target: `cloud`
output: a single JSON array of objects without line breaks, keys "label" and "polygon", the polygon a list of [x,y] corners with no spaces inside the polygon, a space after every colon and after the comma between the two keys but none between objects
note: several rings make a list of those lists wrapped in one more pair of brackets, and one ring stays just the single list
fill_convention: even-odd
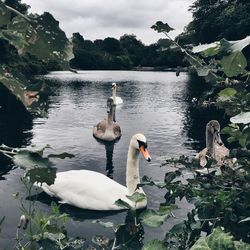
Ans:
[{"label": "cloud", "polygon": [[155,42],[163,36],[150,29],[150,28],[156,21],[161,20],[168,23],[176,30],[171,33],[173,37],[182,32],[184,27],[191,21],[191,14],[188,10],[189,6],[192,4],[193,0],[174,0],[170,1],[162,0],[105,0],[83,0],[44,0],[40,1],[34,0],[22,0],[31,6],[30,12],[42,14],[45,11],[52,13],[55,18],[60,22],[60,26],[70,38],[74,32],[80,32],[85,39],[95,40],[96,39],[102,39],[109,36],[118,38],[124,34],[134,34],[146,44]]}]

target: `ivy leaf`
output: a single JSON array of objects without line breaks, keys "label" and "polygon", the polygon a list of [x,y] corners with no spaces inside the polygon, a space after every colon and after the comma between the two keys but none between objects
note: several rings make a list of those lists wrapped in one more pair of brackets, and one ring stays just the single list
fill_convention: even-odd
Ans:
[{"label": "ivy leaf", "polygon": [[221,101],[225,101],[229,100],[234,96],[237,94],[237,90],[236,90],[233,88],[226,88],[222,90],[218,93],[219,99]]},{"label": "ivy leaf", "polygon": [[28,177],[30,182],[33,183],[47,183],[45,184],[50,185],[54,184],[54,183],[56,176],[56,168],[35,168],[27,171],[26,176],[27,177]]},{"label": "ivy leaf", "polygon": [[16,153],[16,154],[13,158],[13,162],[18,166],[24,169],[33,169],[34,167],[45,168],[51,167],[54,165],[48,158],[44,158],[38,153],[26,150],[20,150],[20,151]]},{"label": "ivy leaf", "polygon": [[208,245],[207,241],[206,243],[206,239],[205,237],[201,237],[197,242],[196,240],[196,243],[192,246],[190,250],[212,250]]},{"label": "ivy leaf", "polygon": [[156,24],[152,25],[151,28],[155,30],[159,33],[164,32],[168,33],[173,30],[175,30],[166,23],[161,22],[163,21],[157,21]]},{"label": "ivy leaf", "polygon": [[230,121],[233,123],[238,123],[249,124],[250,122],[250,112],[243,112],[235,116],[230,118]]},{"label": "ivy leaf", "polygon": [[132,193],[134,194],[130,196],[126,195],[127,198],[132,201],[136,203],[140,202],[146,199],[146,195],[142,193],[136,192],[134,193]]},{"label": "ivy leaf", "polygon": [[158,181],[153,181],[151,177],[150,179],[148,176],[143,176],[142,179],[141,183],[137,185],[140,186],[148,185],[151,186],[155,186],[159,188],[163,188],[167,185],[165,184],[167,183]]},{"label": "ivy leaf", "polygon": [[208,76],[209,72],[210,72],[210,68],[206,66],[202,66],[204,67],[200,67],[196,68],[196,69],[198,76],[205,77],[203,76]]},{"label": "ivy leaf", "polygon": [[207,238],[207,242],[211,249],[234,249],[233,236],[228,233],[223,232],[221,229],[217,228],[213,230],[212,234],[210,234]]},{"label": "ivy leaf", "polygon": [[234,52],[227,56],[224,56],[220,62],[221,63],[223,72],[229,77],[237,76],[243,72],[247,65],[247,61],[245,57],[242,52],[236,51],[238,52]]},{"label": "ivy leaf", "polygon": [[146,243],[143,247],[142,250],[166,250],[166,248],[165,244],[161,241],[157,239],[155,239],[151,241]]},{"label": "ivy leaf", "polygon": [[221,96],[230,96],[228,97],[234,96],[237,92],[238,91],[233,88],[226,88],[224,89],[221,91],[220,91],[218,95]]},{"label": "ivy leaf", "polygon": [[217,228],[213,230],[213,231],[210,235],[206,237],[202,237],[192,246],[191,250],[208,250],[227,249],[249,249],[249,245],[241,242],[235,241],[233,240],[233,236],[228,233],[223,232],[221,229]]},{"label": "ivy leaf", "polygon": [[115,205],[116,205],[122,208],[127,209],[132,209],[132,207],[126,202],[120,199],[119,198],[116,202],[115,200]]},{"label": "ivy leaf", "polygon": [[166,219],[169,215],[167,214],[162,214],[150,209],[149,209],[145,211],[140,215],[140,219],[142,220],[142,223],[150,227],[158,227],[163,224]]}]

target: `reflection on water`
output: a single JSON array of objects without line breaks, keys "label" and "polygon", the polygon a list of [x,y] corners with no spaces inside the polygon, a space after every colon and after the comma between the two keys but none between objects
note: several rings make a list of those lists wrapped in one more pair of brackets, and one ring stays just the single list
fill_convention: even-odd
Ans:
[{"label": "reflection on water", "polygon": [[[200,90],[195,87],[200,86],[199,79],[191,79],[185,72],[177,78],[173,72],[143,72],[121,71],[84,71],[77,74],[62,72],[49,73],[45,80],[47,85],[58,88],[50,98],[49,103],[48,118],[33,118],[24,116],[23,112],[18,112],[21,117],[16,116],[15,108],[7,112],[0,108],[0,142],[15,147],[24,147],[31,144],[42,146],[48,144],[58,152],[67,152],[72,153],[76,156],[71,159],[60,160],[54,159],[58,171],[66,171],[72,169],[86,169],[96,171],[107,175],[125,186],[125,177],[128,145],[132,135],[139,132],[144,133],[147,138],[149,150],[153,161],[149,163],[140,158],[140,176],[146,175],[160,181],[164,179],[166,168],[160,167],[162,156],[195,155],[197,149],[203,147],[205,126],[209,119],[219,118],[220,123],[223,124],[222,118],[218,117],[217,112],[198,112],[190,105],[190,101],[194,96],[198,96]],[[0,185],[0,214],[6,215],[5,225],[1,234],[0,245],[10,248],[19,216],[18,202],[13,199],[12,194],[18,192],[24,197],[28,194],[19,179],[24,172],[18,168],[11,170],[13,165],[5,159],[0,158],[0,170],[5,169]],[[69,235],[84,236],[90,241],[93,235],[100,234],[113,238],[113,232],[108,229],[104,229],[99,225],[92,223],[93,218],[112,221],[116,224],[125,223],[127,212],[111,212],[107,213],[83,210],[66,205],[61,205],[61,211],[67,212],[71,219],[67,227]],[[106,99],[111,96],[111,82],[117,82],[118,87],[117,93],[124,101],[123,105],[116,110],[116,118],[120,126],[123,134],[120,140],[116,143],[103,144],[94,139],[92,134],[93,126],[102,117],[106,117]],[[158,208],[160,204],[165,202],[164,196],[165,192],[152,187],[143,188],[148,196],[148,208]],[[163,238],[166,230],[176,223],[176,219],[171,219],[161,227],[152,231],[146,228],[144,234],[145,239]],[[43,193],[37,203],[38,209],[44,212],[50,212],[49,204],[53,200]],[[181,201],[175,215],[181,218],[185,216],[190,207],[185,201]],[[3,97],[2,89],[0,89],[0,101]]]},{"label": "reflection on water", "polygon": [[105,147],[106,157],[106,176],[107,176],[112,179],[113,179],[114,166],[113,165],[113,156],[114,146],[119,140],[111,142],[106,142],[98,139],[93,136],[94,139],[99,143]]},{"label": "reflection on water", "polygon": [[109,178],[113,179],[113,167],[114,169],[113,162],[113,157],[114,143],[112,142],[110,143],[105,143],[106,159],[106,174]]}]

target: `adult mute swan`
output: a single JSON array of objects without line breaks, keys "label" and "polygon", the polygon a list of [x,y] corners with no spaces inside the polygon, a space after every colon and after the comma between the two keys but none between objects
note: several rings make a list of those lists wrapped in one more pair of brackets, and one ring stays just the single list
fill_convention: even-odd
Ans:
[{"label": "adult mute swan", "polygon": [[107,104],[107,109],[108,117],[100,122],[95,126],[93,128],[93,135],[98,139],[105,141],[113,141],[118,140],[121,136],[121,130],[119,125],[117,124],[119,123],[114,122],[115,118],[115,111],[116,105],[114,105],[113,99],[109,98],[108,97]]},{"label": "adult mute swan", "polygon": [[220,125],[218,121],[216,120],[212,120],[207,123],[206,128],[206,148],[204,148],[201,152],[200,151],[196,157],[200,162],[200,166],[205,167],[207,163],[206,155],[207,156],[211,157],[216,160],[218,165],[221,165],[223,161],[226,156],[229,156],[229,149],[226,148],[223,143],[220,137]]},{"label": "adult mute swan", "polygon": [[98,210],[121,210],[122,208],[115,205],[115,201],[121,199],[125,201],[135,208],[140,209],[145,207],[147,203],[146,199],[136,204],[128,199],[126,196],[131,195],[135,192],[144,193],[141,187],[137,189],[137,184],[140,184],[139,169],[139,153],[141,152],[144,157],[147,161],[151,161],[151,158],[147,149],[147,144],[145,136],[142,134],[135,134],[131,139],[128,151],[126,174],[126,186],[122,185],[102,174],[97,172],[86,170],[74,170],[57,173],[54,184],[49,186],[44,183],[41,186],[44,191],[51,196],[59,197],[62,203],[66,203],[83,209]]},{"label": "adult mute swan", "polygon": [[123,101],[121,97],[116,96],[116,94],[117,86],[115,82],[113,82],[112,85],[112,97],[110,97],[114,100],[114,104],[117,105],[119,105],[123,103]]}]

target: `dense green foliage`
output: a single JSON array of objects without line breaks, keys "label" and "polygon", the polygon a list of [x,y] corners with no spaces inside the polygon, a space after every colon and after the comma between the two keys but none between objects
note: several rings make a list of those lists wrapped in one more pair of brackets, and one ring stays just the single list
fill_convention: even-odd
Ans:
[{"label": "dense green foliage", "polygon": [[241,39],[249,35],[250,25],[250,2],[246,0],[197,0],[191,5],[190,9],[193,14],[193,19],[188,25],[185,32],[179,36],[181,44],[187,44],[210,43],[217,40],[224,38],[228,40],[236,40]]},{"label": "dense green foliage", "polygon": [[[171,39],[168,33],[171,29],[168,24],[165,24],[159,21],[151,28],[166,35],[170,42],[184,51],[189,62],[193,70],[200,76],[204,78],[208,86],[208,90],[204,92],[202,96],[198,98],[197,107],[202,108],[207,108],[211,106],[215,106],[223,110],[230,116],[234,116],[229,120],[233,123],[221,131],[229,135],[228,142],[234,144],[235,149],[231,150],[231,154],[228,160],[223,163],[221,167],[216,166],[216,161],[210,161],[209,166],[206,173],[196,172],[197,167],[197,163],[184,157],[167,161],[166,164],[179,170],[168,171],[165,178],[165,186],[161,184],[160,188],[164,187],[168,190],[165,196],[167,205],[174,203],[177,197],[181,199],[186,196],[188,201],[194,203],[195,207],[188,215],[188,219],[173,227],[166,235],[165,241],[169,249],[189,249],[193,245],[192,249],[248,249],[249,245],[239,242],[233,242],[232,237],[227,233],[221,232],[217,230],[212,233],[213,227],[218,226],[223,227],[226,232],[230,232],[237,240],[242,240],[249,243],[249,210],[250,206],[249,199],[250,195],[249,190],[249,168],[250,164],[249,159],[250,153],[249,151],[250,139],[249,127],[250,121],[249,77],[250,73],[248,69],[249,56],[246,49],[250,43],[250,37],[248,36],[240,40],[230,42],[224,38],[219,41],[210,44],[197,46],[192,48],[190,46],[185,49],[175,40]],[[145,184],[149,183],[158,187],[160,186],[153,181],[147,180]],[[202,237],[197,241],[198,238],[205,233],[209,235],[206,239]],[[202,4],[208,3],[208,1],[197,1],[196,4]],[[209,16],[204,16],[209,24],[213,25],[209,20]],[[210,9],[203,8],[204,13]],[[194,23],[198,16],[194,15]],[[189,173],[190,177],[183,179]],[[211,239],[218,239],[215,242]],[[194,44],[196,40],[192,40]],[[182,176],[182,180],[178,179]]]},{"label": "dense green foliage", "polygon": [[[141,41],[137,39],[135,35],[123,35],[119,40],[109,37],[103,40],[99,39],[94,41],[86,40],[78,33],[73,33],[73,47],[74,57],[71,61],[72,68],[83,69],[131,69],[137,67],[157,67],[157,69],[170,68],[175,68],[179,66],[185,66],[186,64],[183,60],[183,53],[179,50],[173,50],[169,47],[166,48],[165,39],[160,39],[157,43],[146,46]],[[164,44],[164,52],[162,49]]]},{"label": "dense green foliage", "polygon": [[29,6],[22,4],[19,0],[12,0],[10,1],[0,2],[0,51],[1,55],[0,62],[0,83],[4,85],[7,89],[23,103],[26,108],[41,115],[45,114],[45,109],[46,103],[39,97],[44,94],[46,86],[40,82],[32,80],[32,76],[36,74],[43,74],[52,69],[69,69],[68,60],[71,58],[72,52],[71,46],[64,32],[59,28],[59,24],[52,15],[46,12],[41,15],[26,14]]}]

